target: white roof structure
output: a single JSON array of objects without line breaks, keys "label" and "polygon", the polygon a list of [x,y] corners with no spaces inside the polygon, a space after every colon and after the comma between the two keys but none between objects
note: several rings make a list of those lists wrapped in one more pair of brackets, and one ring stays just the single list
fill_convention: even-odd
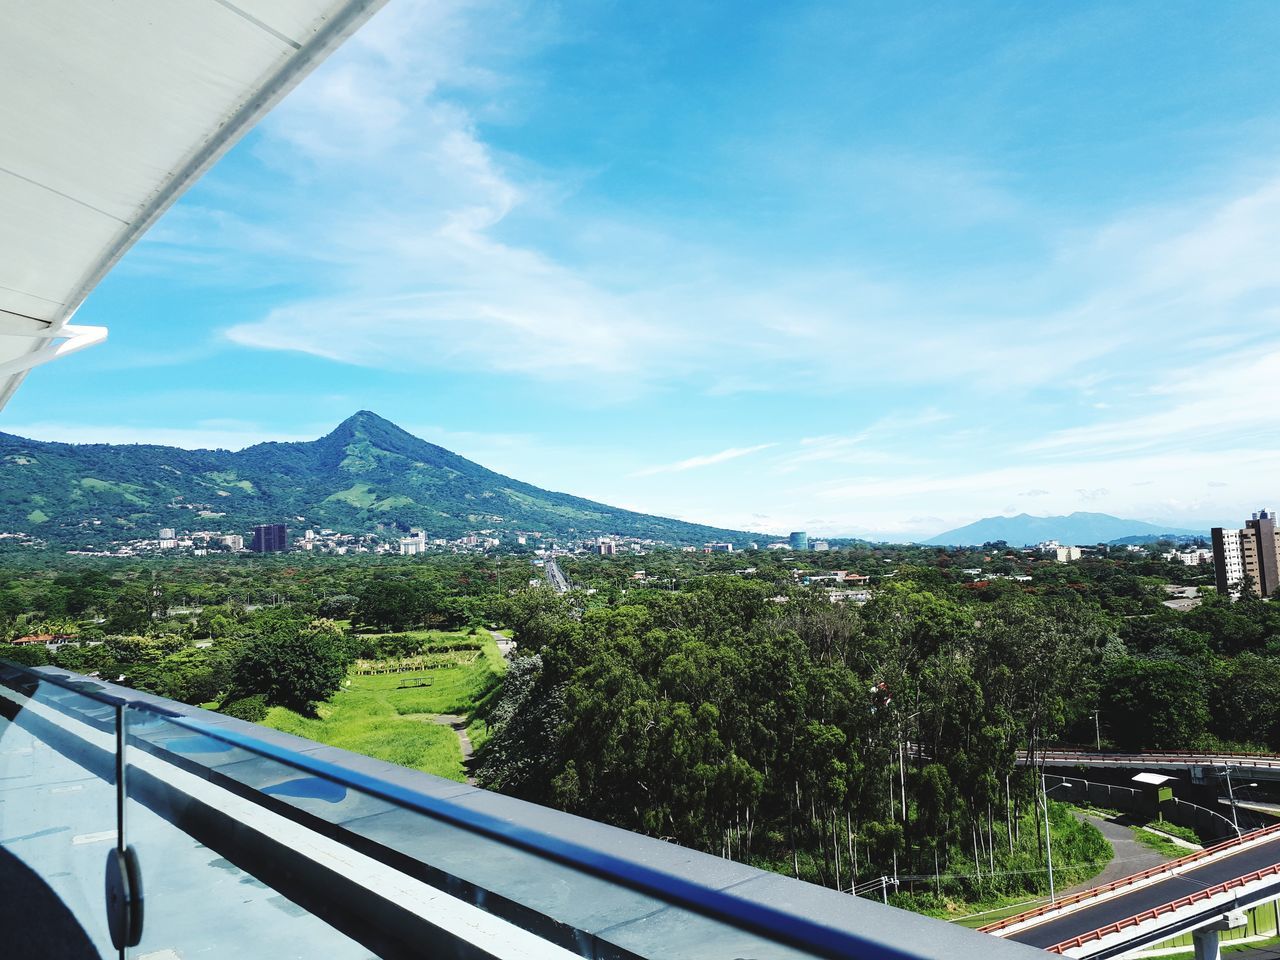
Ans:
[{"label": "white roof structure", "polygon": [[71,325],[67,321],[107,272],[175,200],[283,96],[382,5],[383,0],[55,0],[0,0],[0,277],[0,410],[32,367],[106,339],[106,329]]}]

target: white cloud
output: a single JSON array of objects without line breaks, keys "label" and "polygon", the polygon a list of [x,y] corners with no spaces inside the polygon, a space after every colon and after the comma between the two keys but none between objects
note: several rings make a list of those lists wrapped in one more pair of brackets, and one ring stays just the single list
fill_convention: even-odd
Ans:
[{"label": "white cloud", "polygon": [[1245,436],[1259,443],[1276,436],[1280,428],[1274,409],[1275,390],[1280,381],[1280,344],[1261,350],[1254,350],[1179,370],[1151,387],[1142,399],[1156,410],[1056,431],[1025,445],[1024,452],[1076,456],[1096,457],[1138,449],[1195,449],[1232,443]]},{"label": "white cloud", "polygon": [[638,477],[649,476],[664,473],[682,472],[714,465],[754,454],[776,446],[773,442],[746,447],[731,448],[710,454],[696,456],[670,464],[651,466],[634,472],[632,476]]},{"label": "white cloud", "polygon": [[[1170,341],[1203,333],[1207,307],[1235,316],[1234,327],[1256,325],[1260,304],[1240,311],[1241,301],[1274,283],[1269,266],[1280,258],[1280,180],[1186,211],[1141,211],[1099,228],[1056,237],[1054,222],[1016,199],[998,173],[968,160],[885,151],[851,157],[851,183],[907,181],[966,223],[1013,219],[1056,251],[1049,262],[927,285],[854,258],[840,270],[804,262],[765,262],[633,210],[565,209],[578,172],[535,170],[522,158],[496,152],[481,135],[481,122],[514,98],[503,54],[549,41],[531,8],[447,4],[392,4],[268,118],[253,149],[275,179],[253,202],[276,227],[252,222],[225,210],[182,210],[163,226],[155,256],[226,256],[230,250],[259,252],[295,271],[305,262],[324,270],[314,294],[230,323],[225,336],[243,347],[302,352],[340,362],[400,371],[459,366],[592,386],[594,390],[627,396],[665,381],[696,381],[713,396],[801,384],[810,392],[846,390],[850,374],[862,382],[1026,391],[1054,383],[1094,392],[1126,350],[1168,351]],[[225,185],[211,193],[235,205]],[[840,168],[840,157],[825,157],[823,168]]]}]

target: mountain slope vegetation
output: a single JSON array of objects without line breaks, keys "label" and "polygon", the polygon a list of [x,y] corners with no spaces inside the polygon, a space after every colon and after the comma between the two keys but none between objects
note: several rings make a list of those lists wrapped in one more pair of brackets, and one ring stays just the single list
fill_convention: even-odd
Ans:
[{"label": "mountain slope vegetation", "polygon": [[256,523],[283,522],[295,527],[318,526],[349,532],[404,532],[419,527],[431,536],[454,537],[477,529],[539,531],[555,536],[624,535],[695,544],[711,539],[745,543],[748,534],[628,511],[562,493],[548,491],[502,475],[415,436],[375,414],[361,410],[318,441],[259,444],[239,450],[191,450],[155,445],[70,444],[35,441],[0,432],[0,530],[32,534],[52,541],[94,544],[155,534],[156,527],[242,531]]}]

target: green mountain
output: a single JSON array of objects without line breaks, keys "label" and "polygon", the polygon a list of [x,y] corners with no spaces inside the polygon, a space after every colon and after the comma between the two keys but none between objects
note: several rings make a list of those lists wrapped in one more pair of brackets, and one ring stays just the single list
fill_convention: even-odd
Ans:
[{"label": "green mountain", "polygon": [[1013,517],[989,517],[923,541],[925,545],[961,546],[1003,541],[1012,546],[1027,546],[1050,540],[1056,540],[1065,545],[1088,545],[1118,541],[1124,538],[1152,538],[1202,535],[1205,531],[1196,531],[1119,518],[1101,513],[1075,512],[1068,516],[1035,517],[1024,513]]},{"label": "green mountain", "polygon": [[500,475],[443,448],[420,439],[373,413],[361,411],[315,442],[262,443],[239,451],[182,449],[155,445],[66,444],[34,441],[0,432],[0,532],[26,532],[57,543],[101,544],[115,540],[154,536],[160,527],[241,532],[258,523],[283,522],[296,529],[313,526],[355,533],[380,531],[388,535],[421,527],[429,536],[454,537],[478,529],[540,531],[557,537],[607,535],[635,536],[688,544],[716,540],[742,544],[758,536],[632,512],[547,490]]}]

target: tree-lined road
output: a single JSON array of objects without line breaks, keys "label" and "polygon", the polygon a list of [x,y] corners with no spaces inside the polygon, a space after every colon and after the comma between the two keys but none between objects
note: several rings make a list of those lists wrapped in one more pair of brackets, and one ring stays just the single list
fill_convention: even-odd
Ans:
[{"label": "tree-lined road", "polygon": [[554,559],[548,559],[544,566],[544,572],[547,579],[550,584],[557,593],[566,593],[569,589],[569,585],[567,579]]}]

